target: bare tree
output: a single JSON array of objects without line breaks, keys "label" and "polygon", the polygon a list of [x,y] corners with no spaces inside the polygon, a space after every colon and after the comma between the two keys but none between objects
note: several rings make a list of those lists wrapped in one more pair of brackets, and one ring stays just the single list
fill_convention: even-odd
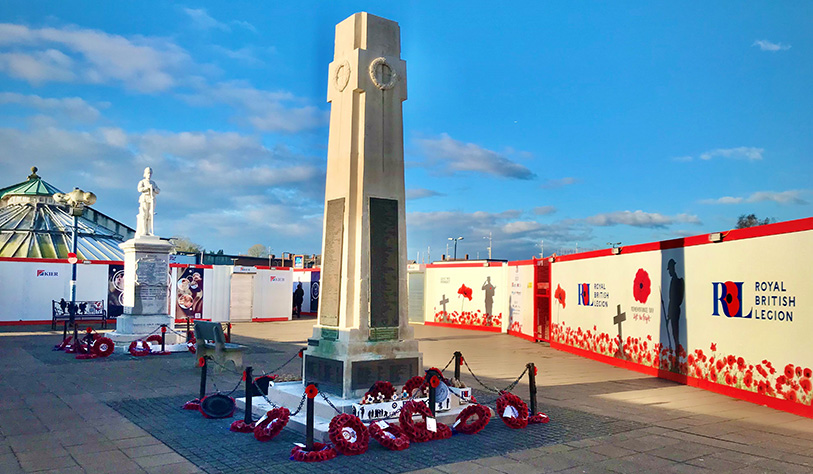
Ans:
[{"label": "bare tree", "polygon": [[191,241],[188,237],[182,236],[175,236],[170,239],[170,241],[174,246],[175,252],[198,253],[202,251],[203,247],[200,245]]},{"label": "bare tree", "polygon": [[268,252],[266,247],[261,244],[255,244],[248,249],[247,254],[248,256],[257,257],[264,257],[268,256]]},{"label": "bare tree", "polygon": [[746,215],[744,214],[739,216],[737,223],[736,228],[739,229],[757,226],[769,224],[776,221],[775,219],[767,218],[760,220],[754,213]]}]

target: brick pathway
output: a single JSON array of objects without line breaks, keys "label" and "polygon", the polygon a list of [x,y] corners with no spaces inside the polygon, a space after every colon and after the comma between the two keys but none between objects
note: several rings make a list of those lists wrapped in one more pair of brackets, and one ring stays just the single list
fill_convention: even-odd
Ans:
[{"label": "brick pathway", "polygon": [[[789,414],[587,360],[509,336],[440,328],[415,327],[426,366],[445,366],[454,350],[462,351],[472,369],[488,384],[503,387],[520,374],[528,361],[539,366],[539,406],[552,416],[552,423],[511,431],[495,418],[481,434],[417,445],[402,453],[392,453],[371,442],[370,451],[359,457],[340,457],[325,464],[308,465],[287,461],[287,454],[298,435],[287,430],[271,443],[258,443],[249,435],[228,432],[229,420],[209,420],[177,408],[182,401],[196,396],[199,374],[191,354],[138,358],[118,354],[102,360],[78,361],[68,354],[50,351],[61,335],[42,326],[0,327],[0,473],[34,472],[145,473],[239,472],[319,472],[456,472],[475,473],[572,472],[813,472],[813,420]],[[259,372],[278,366],[298,350],[311,334],[312,319],[304,321],[234,325],[235,340],[254,348],[244,359]],[[227,374],[213,377],[220,389],[231,390],[239,376]],[[514,392],[527,400],[528,388],[524,380]],[[477,389],[477,383],[463,368],[463,380]],[[283,372],[298,372],[298,358]],[[489,396],[480,392],[481,401]]]}]

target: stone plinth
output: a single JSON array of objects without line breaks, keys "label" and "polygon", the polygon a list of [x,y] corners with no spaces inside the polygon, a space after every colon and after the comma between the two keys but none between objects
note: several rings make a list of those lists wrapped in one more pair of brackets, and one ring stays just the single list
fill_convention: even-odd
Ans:
[{"label": "stone plinth", "polygon": [[360,397],[379,379],[398,385],[422,371],[422,357],[408,322],[406,299],[407,295],[405,203],[402,102],[406,99],[406,64],[400,57],[400,31],[398,23],[365,13],[356,13],[336,26],[334,59],[329,68],[328,97],[331,107],[323,232],[321,286],[318,323],[304,355],[304,382],[318,383],[320,390],[345,398]]},{"label": "stone plinth", "polygon": [[[141,236],[119,244],[124,251],[125,280],[124,285],[124,313],[117,318],[116,329],[108,335],[116,344],[116,351],[126,350],[133,340],[146,338],[150,334],[160,334],[160,325],[165,324],[170,328],[174,328],[174,321],[169,314],[169,253],[173,245],[154,236]],[[166,337],[166,344],[175,344],[177,336],[168,330]]]}]

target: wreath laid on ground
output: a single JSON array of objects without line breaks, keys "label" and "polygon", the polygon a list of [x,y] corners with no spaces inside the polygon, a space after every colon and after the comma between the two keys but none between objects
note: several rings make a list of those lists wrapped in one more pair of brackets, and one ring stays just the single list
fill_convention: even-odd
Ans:
[{"label": "wreath laid on ground", "polygon": [[409,438],[403,430],[398,425],[391,425],[382,421],[372,423],[368,429],[371,437],[388,449],[395,451],[400,451],[408,448],[410,443]]},{"label": "wreath laid on ground", "polygon": [[199,411],[200,409],[200,400],[201,399],[197,398],[187,402],[183,405],[182,409],[187,410],[194,410]]},{"label": "wreath laid on ground", "polygon": [[294,447],[291,452],[291,459],[295,461],[306,462],[320,462],[335,458],[338,452],[329,444],[314,442],[313,444],[314,450],[308,452],[305,447],[299,446]]},{"label": "wreath laid on ground", "polygon": [[[400,426],[412,442],[425,442],[433,439],[433,433],[427,430],[425,421],[427,417],[432,417],[430,409],[424,403],[417,401],[408,401],[403,406],[399,418]],[[417,423],[413,421],[413,415],[419,414],[423,417],[423,421]]]},{"label": "wreath laid on ground", "polygon": [[551,420],[550,419],[546,414],[542,413],[538,413],[528,418],[528,423],[531,424],[542,424],[547,423]]},{"label": "wreath laid on ground", "polygon": [[287,424],[290,418],[290,411],[284,407],[279,407],[268,411],[265,416],[265,419],[257,423],[253,431],[256,439],[264,442],[269,441],[279,434],[281,431]]},{"label": "wreath laid on ground", "polygon": [[437,422],[436,425],[436,431],[432,435],[432,440],[437,440],[448,439],[452,437],[453,433],[451,428],[443,423]]},{"label": "wreath laid on ground", "polygon": [[245,433],[253,433],[256,426],[256,422],[247,423],[243,420],[238,420],[233,422],[230,426],[230,431],[234,432]]},{"label": "wreath laid on ground", "polygon": [[149,343],[153,342],[160,345],[162,340],[161,336],[156,334],[152,334],[154,335],[151,335],[146,338],[146,341],[149,345]]},{"label": "wreath laid on ground", "polygon": [[107,357],[113,353],[115,345],[111,339],[107,337],[100,337],[94,341],[91,351],[94,354],[100,357]]},{"label": "wreath laid on ground", "polygon": [[[475,434],[482,430],[489,422],[491,417],[491,410],[486,406],[477,404],[479,405],[470,405],[463,409],[456,419],[454,424],[454,428],[457,432],[465,434]],[[470,423],[468,421],[473,416],[478,417]]]},{"label": "wreath laid on ground", "polygon": [[393,395],[395,394],[395,389],[393,385],[389,382],[385,381],[377,381],[364,396],[363,398],[370,396],[375,400],[379,395],[383,395],[385,400],[391,400]]},{"label": "wreath laid on ground", "polygon": [[133,340],[129,346],[128,350],[132,356],[145,356],[150,354],[151,350],[150,345],[146,341],[142,340]]},{"label": "wreath laid on ground", "polygon": [[345,413],[343,413],[334,417],[330,422],[328,435],[336,450],[342,454],[347,455],[356,455],[361,454],[367,451],[369,444],[369,436],[368,429],[357,416]]},{"label": "wreath laid on ground", "polygon": [[187,343],[188,350],[192,353],[196,353],[196,338],[192,337]]},{"label": "wreath laid on ground", "polygon": [[[496,401],[497,409],[497,413],[505,424],[511,428],[518,429],[525,428],[528,423],[528,406],[517,396],[508,392],[503,392]],[[506,416],[506,408],[511,416]]]}]

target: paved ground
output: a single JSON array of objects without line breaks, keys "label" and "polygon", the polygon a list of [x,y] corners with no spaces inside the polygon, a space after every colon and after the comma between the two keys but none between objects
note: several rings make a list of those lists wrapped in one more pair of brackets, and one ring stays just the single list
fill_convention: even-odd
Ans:
[{"label": "paved ground", "polygon": [[[0,473],[35,472],[88,473],[296,472],[430,472],[434,473],[613,472],[813,472],[813,420],[594,362],[505,335],[415,326],[426,365],[444,367],[455,350],[461,351],[474,372],[488,385],[503,387],[519,376],[528,361],[539,366],[539,407],[553,418],[551,423],[512,431],[495,418],[480,434],[417,445],[402,453],[387,452],[374,442],[364,456],[340,457],[327,463],[311,465],[287,461],[287,452],[299,436],[287,430],[271,443],[258,443],[250,435],[228,432],[229,420],[206,420],[193,412],[180,410],[178,404],[197,395],[199,373],[190,354],[140,358],[123,355],[81,362],[66,354],[49,350],[61,337],[42,326],[0,328]],[[259,371],[271,370],[294,355],[310,335],[313,320],[280,323],[235,324],[234,340],[253,347],[245,361]],[[232,390],[239,376],[224,374],[212,377],[222,391]],[[514,392],[527,400],[528,388],[524,379]],[[464,368],[463,380],[477,389],[479,385]],[[483,389],[475,394],[482,402],[494,400]],[[298,372],[298,358],[280,373]]]}]

